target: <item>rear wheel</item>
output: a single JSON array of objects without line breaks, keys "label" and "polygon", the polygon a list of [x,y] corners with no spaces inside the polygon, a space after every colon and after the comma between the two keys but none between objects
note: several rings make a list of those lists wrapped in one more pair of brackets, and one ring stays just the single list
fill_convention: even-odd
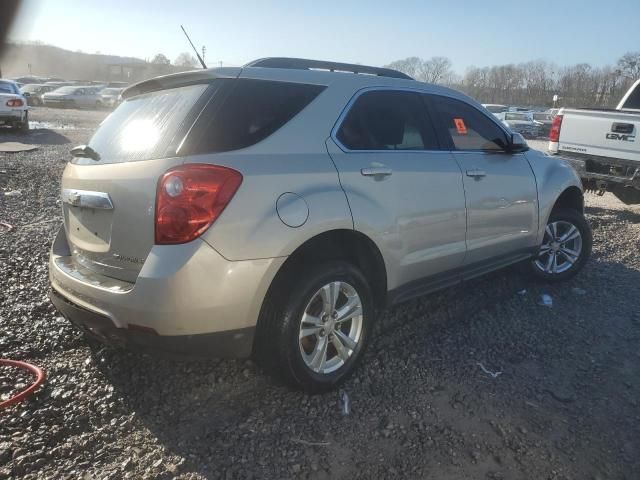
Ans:
[{"label": "rear wheel", "polygon": [[577,211],[569,209],[558,209],[551,214],[546,227],[542,244],[539,249],[537,256],[531,261],[531,270],[536,277],[549,282],[562,281],[571,278],[581,270],[591,254],[592,242],[592,234],[591,229],[583,214]]},{"label": "rear wheel", "polygon": [[297,271],[301,277],[294,274],[272,292],[260,321],[256,349],[259,360],[290,383],[311,393],[332,389],[347,378],[354,370],[365,349],[374,314],[371,291],[366,280],[360,271],[349,263],[337,261]]}]

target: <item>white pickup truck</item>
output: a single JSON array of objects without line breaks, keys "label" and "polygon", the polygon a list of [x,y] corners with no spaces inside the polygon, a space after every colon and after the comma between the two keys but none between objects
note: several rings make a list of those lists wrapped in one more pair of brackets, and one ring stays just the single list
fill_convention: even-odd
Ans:
[{"label": "white pickup truck", "polygon": [[554,118],[549,137],[549,151],[553,154],[558,154],[570,162],[581,176],[585,189],[597,191],[600,195],[609,190],[627,204],[640,203],[640,79],[632,85],[615,109],[580,109],[562,108]]}]

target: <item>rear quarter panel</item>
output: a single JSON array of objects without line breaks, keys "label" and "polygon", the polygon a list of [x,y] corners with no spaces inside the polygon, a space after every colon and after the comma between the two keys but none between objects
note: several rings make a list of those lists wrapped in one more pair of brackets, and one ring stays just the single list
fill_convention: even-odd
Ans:
[{"label": "rear quarter panel", "polygon": [[[353,229],[353,222],[346,196],[340,185],[338,173],[326,149],[325,143],[338,116],[353,92],[353,87],[342,88],[329,87],[325,90],[294,118],[269,137],[253,146],[236,151],[188,157],[185,162],[206,162],[229,167],[238,170],[243,176],[242,183],[232,200],[209,230],[201,237],[228,260],[241,260],[287,256],[308,239],[326,231],[338,229]],[[302,198],[308,209],[308,219],[298,227],[287,226],[280,218],[276,206],[279,196],[291,192]],[[297,81],[296,72],[287,72],[287,81]],[[253,75],[261,74],[260,69],[254,69]]]}]

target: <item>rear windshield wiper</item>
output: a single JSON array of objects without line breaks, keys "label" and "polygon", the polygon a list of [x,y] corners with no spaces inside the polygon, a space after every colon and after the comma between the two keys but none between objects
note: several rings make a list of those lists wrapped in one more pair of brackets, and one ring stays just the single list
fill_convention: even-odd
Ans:
[{"label": "rear windshield wiper", "polygon": [[91,147],[87,145],[81,145],[72,149],[70,152],[74,157],[89,158],[96,161],[99,161],[101,157],[100,156],[97,151],[96,151]]}]

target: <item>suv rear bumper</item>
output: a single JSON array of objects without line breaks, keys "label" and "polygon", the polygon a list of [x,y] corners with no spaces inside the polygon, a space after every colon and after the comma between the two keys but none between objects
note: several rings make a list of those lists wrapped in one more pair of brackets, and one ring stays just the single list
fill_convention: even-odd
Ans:
[{"label": "suv rear bumper", "polygon": [[52,244],[49,265],[49,273],[53,303],[64,316],[102,341],[123,345],[197,354],[190,347],[203,345],[206,355],[224,357],[244,357],[251,353],[253,335],[262,303],[268,288],[285,258],[233,261],[226,260],[204,241],[198,240],[183,245],[153,246],[135,282],[129,283],[106,277],[73,263],[63,227]]},{"label": "suv rear bumper", "polygon": [[135,351],[155,353],[165,353],[188,357],[202,357],[211,356],[219,358],[237,358],[248,357],[251,353],[255,328],[247,328],[207,334],[171,336],[164,336],[158,335],[151,331],[145,331],[140,329],[118,328],[114,325],[110,318],[83,308],[71,302],[55,290],[51,288],[49,295],[52,302],[58,311],[78,328],[91,337],[107,345],[126,348]]}]

